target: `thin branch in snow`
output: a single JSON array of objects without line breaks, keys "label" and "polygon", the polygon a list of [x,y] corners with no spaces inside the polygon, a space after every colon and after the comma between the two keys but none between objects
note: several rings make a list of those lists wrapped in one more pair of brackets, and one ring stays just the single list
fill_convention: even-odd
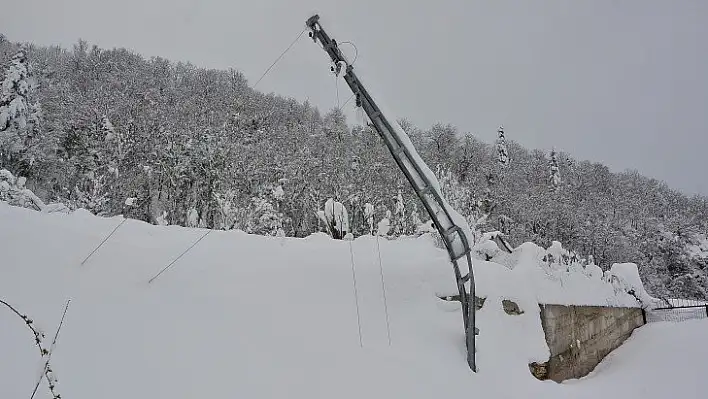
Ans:
[{"label": "thin branch in snow", "polygon": [[35,338],[35,344],[38,348],[42,359],[46,359],[43,366],[43,371],[32,393],[31,398],[33,398],[41,382],[42,378],[46,377],[53,399],[61,399],[61,395],[55,391],[57,379],[54,376],[50,363],[51,354],[54,348],[67,311],[70,300],[67,301],[61,320],[49,349],[45,348],[42,343],[46,335],[34,326],[34,321],[26,315],[21,313],[14,307],[0,298],[0,304],[3,304],[24,321],[26,325],[32,332]]},{"label": "thin branch in snow", "polygon": [[41,355],[44,356],[44,350],[41,346],[41,342],[45,335],[40,331],[34,327],[34,321],[27,316],[21,313],[18,310],[8,303],[1,299],[0,298],[0,303],[4,305],[10,309],[14,313],[24,321],[27,326],[32,332],[35,338],[35,343],[40,349]]},{"label": "thin branch in snow", "polygon": [[61,320],[49,349],[46,354],[46,360],[43,366],[43,373],[37,381],[30,399],[33,399],[42,380],[43,376],[47,379],[49,387],[54,399],[60,399],[61,395],[55,392],[55,389],[57,380],[51,367],[49,362],[56,344],[57,339],[65,318],[69,306],[70,300],[67,300],[62,316]]}]

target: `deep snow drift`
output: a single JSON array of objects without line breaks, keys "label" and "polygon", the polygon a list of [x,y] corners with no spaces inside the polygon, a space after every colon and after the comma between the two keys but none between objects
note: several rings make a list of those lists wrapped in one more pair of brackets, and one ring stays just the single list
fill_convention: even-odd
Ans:
[{"label": "deep snow drift", "polygon": [[[365,236],[352,242],[332,240],[321,234],[304,239],[270,238],[215,230],[151,284],[147,282],[207,231],[198,229],[155,226],[129,219],[84,266],[81,262],[123,219],[94,217],[82,210],[69,214],[45,214],[0,204],[0,297],[29,315],[50,337],[59,323],[65,300],[72,299],[52,360],[62,398],[166,398],[231,397],[264,398],[464,397],[627,398],[703,398],[701,376],[708,372],[708,347],[700,344],[708,331],[705,320],[678,324],[657,323],[641,328],[588,378],[563,384],[536,381],[529,372],[527,362],[545,360],[548,355],[535,304],[560,275],[564,286],[548,294],[560,300],[630,304],[634,299],[591,273],[537,269],[512,257],[533,257],[530,250],[507,255],[507,261],[517,265],[513,270],[491,262],[476,261],[477,294],[488,298],[478,316],[478,374],[472,374],[466,366],[462,324],[458,303],[441,301],[435,296],[456,291],[446,252],[435,247],[429,237],[389,240]],[[29,397],[42,368],[30,333],[17,316],[0,307],[0,398]],[[526,313],[508,317],[501,308],[501,298],[515,300]],[[44,383],[38,397],[50,395]],[[580,287],[608,287],[582,291]]]}]

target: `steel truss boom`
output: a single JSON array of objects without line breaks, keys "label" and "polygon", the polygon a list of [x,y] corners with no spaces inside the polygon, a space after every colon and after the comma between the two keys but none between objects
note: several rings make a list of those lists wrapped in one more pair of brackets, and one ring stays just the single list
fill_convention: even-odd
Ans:
[{"label": "steel truss boom", "polygon": [[[421,201],[444,242],[454,270],[462,311],[466,338],[467,360],[470,368],[476,372],[475,351],[475,336],[478,331],[475,325],[475,288],[470,248],[466,234],[451,215],[451,209],[430,179],[434,178],[425,173],[430,170],[416,151],[407,135],[395,122],[392,124],[368,92],[354,71],[353,65],[348,62],[340,50],[335,40],[329,37],[320,24],[318,15],[314,15],[305,22],[310,30],[309,36],[316,42],[320,42],[334,64],[331,70],[337,74],[341,72],[342,65],[346,65],[344,79],[356,97],[356,104],[364,109],[374,128],[383,140],[397,164]],[[463,276],[461,272],[459,261],[466,259],[469,272]],[[468,280],[470,288],[469,293],[465,285]]]}]

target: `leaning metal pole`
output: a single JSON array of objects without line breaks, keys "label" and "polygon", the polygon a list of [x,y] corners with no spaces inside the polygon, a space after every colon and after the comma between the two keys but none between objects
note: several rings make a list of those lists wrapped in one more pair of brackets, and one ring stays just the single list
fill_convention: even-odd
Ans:
[{"label": "leaning metal pole", "polygon": [[[370,95],[354,72],[353,67],[344,57],[335,40],[329,37],[320,24],[318,14],[308,18],[306,23],[313,41],[320,42],[334,64],[331,70],[339,74],[342,64],[346,65],[344,79],[356,97],[356,103],[363,108],[375,129],[383,140],[397,164],[421,201],[442,238],[453,266],[462,309],[463,321],[466,336],[467,360],[470,368],[476,372],[475,352],[475,337],[478,331],[475,324],[475,287],[469,241],[463,230],[454,220],[447,205],[437,187],[432,184],[431,177],[426,174],[427,167],[414,148],[405,132],[390,122]],[[466,259],[469,272],[463,276],[459,264],[462,258]],[[465,283],[470,281],[470,289],[468,293]]]}]

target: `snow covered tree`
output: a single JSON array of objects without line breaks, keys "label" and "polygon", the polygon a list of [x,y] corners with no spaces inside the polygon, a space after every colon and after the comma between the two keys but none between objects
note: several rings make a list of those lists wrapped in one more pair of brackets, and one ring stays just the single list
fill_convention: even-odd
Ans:
[{"label": "snow covered tree", "polygon": [[509,161],[508,148],[507,148],[503,126],[500,126],[498,130],[498,138],[496,142],[497,160],[500,165],[504,166],[508,165]]},{"label": "snow covered tree", "polygon": [[[5,71],[5,76],[0,87],[0,165],[6,165],[16,170],[21,168],[18,164],[23,158],[22,153],[27,151],[30,141],[35,133],[39,123],[40,109],[37,104],[31,104],[29,98],[31,87],[27,61],[27,51],[22,47],[12,58],[9,65]],[[26,162],[30,163],[34,160],[30,159]]]},{"label": "snow covered tree", "polygon": [[386,215],[383,219],[378,222],[377,227],[376,235],[381,236],[385,236],[389,235],[391,227],[391,214],[390,210],[386,210]]},{"label": "snow covered tree", "polygon": [[119,164],[123,159],[125,155],[126,144],[123,136],[118,131],[110,120],[107,115],[103,115],[101,127],[103,134],[103,140],[106,146],[105,150],[110,155],[107,161],[110,165],[110,173],[119,174]]},{"label": "snow covered tree", "polygon": [[429,158],[432,165],[450,165],[454,164],[454,158],[459,149],[458,130],[452,125],[435,124],[431,128],[425,135],[427,140],[427,149],[429,154]]},{"label": "snow covered tree", "polygon": [[254,197],[252,200],[253,214],[254,218],[252,223],[249,227],[249,233],[265,235],[275,236],[281,227],[280,218],[271,202],[262,197]]},{"label": "snow covered tree", "polygon": [[550,174],[549,179],[551,186],[552,190],[557,191],[560,189],[561,181],[561,177],[557,158],[557,154],[554,147],[551,152],[550,167]]},{"label": "snow covered tree", "polygon": [[251,215],[247,229],[249,233],[272,236],[282,235],[283,225],[283,216],[278,209],[278,199],[282,197],[283,192],[281,186],[274,187],[269,185],[264,188],[259,196],[251,198]]},{"label": "snow covered tree", "polygon": [[445,168],[439,165],[436,171],[436,176],[440,184],[443,197],[447,200],[454,209],[469,209],[471,198],[471,193],[467,186],[460,183],[450,168]]},{"label": "snow covered tree", "polygon": [[199,217],[197,209],[193,207],[187,211],[187,214],[185,222],[185,227],[190,227],[195,228],[198,226],[199,222]]},{"label": "snow covered tree", "polygon": [[364,210],[364,217],[366,225],[368,228],[368,233],[372,235],[373,235],[375,231],[374,224],[375,209],[373,205],[367,202],[365,205]]},{"label": "snow covered tree", "polygon": [[328,233],[333,239],[343,239],[349,232],[349,217],[346,208],[342,203],[330,198],[325,202],[325,209],[317,212],[317,216],[324,224]]},{"label": "snow covered tree", "polygon": [[17,178],[10,172],[4,169],[0,169],[0,201],[5,201],[10,205],[42,211],[45,211],[47,207],[42,200],[38,197],[30,190],[26,188],[26,178],[22,177]]},{"label": "snow covered tree", "polygon": [[419,231],[423,223],[421,220],[416,203],[413,203],[413,208],[410,214],[410,220],[411,232],[415,234],[417,234]]},{"label": "snow covered tree", "polygon": [[393,218],[393,234],[398,236],[399,235],[405,234],[407,229],[406,226],[405,207],[402,194],[400,190],[399,190],[395,200]]},{"label": "snow covered tree", "polygon": [[5,77],[2,83],[0,95],[0,131],[4,131],[11,127],[18,129],[24,129],[27,123],[29,116],[29,108],[27,97],[29,90],[28,73],[26,64],[27,60],[25,50],[20,50],[13,56],[10,64],[5,73]]},{"label": "snow covered tree", "polygon": [[75,194],[73,204],[75,208],[80,208],[88,210],[97,215],[105,215],[107,210],[106,207],[109,200],[109,194],[107,190],[107,177],[104,175],[100,175],[92,171],[88,171],[83,177],[81,184],[77,184],[74,188]]},{"label": "snow covered tree", "polygon": [[[214,200],[218,207],[217,217],[213,228],[228,230],[234,228],[238,228],[243,230],[247,230],[246,218],[245,211],[236,206],[237,194],[234,190],[227,190],[223,193],[219,192],[214,194]],[[194,205],[189,210],[187,216],[188,226],[195,227],[198,225],[198,211]],[[254,222],[251,226],[255,224]]]},{"label": "snow covered tree", "polygon": [[161,214],[159,214],[156,218],[156,224],[160,226],[166,226],[170,224],[169,215],[167,211],[163,210]]}]

